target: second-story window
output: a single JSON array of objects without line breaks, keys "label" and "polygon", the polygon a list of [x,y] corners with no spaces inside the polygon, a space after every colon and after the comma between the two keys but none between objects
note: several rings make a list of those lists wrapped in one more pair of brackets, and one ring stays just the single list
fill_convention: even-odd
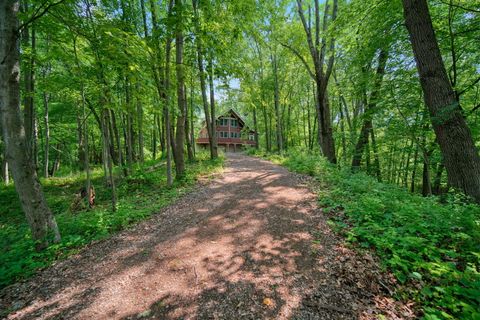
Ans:
[{"label": "second-story window", "polygon": [[238,120],[234,119],[231,119],[231,126],[233,127],[237,127],[238,125]]}]

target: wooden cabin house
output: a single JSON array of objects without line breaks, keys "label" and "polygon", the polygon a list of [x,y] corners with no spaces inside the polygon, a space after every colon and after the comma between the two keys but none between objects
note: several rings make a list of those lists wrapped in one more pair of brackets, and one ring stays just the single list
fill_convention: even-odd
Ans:
[{"label": "wooden cabin house", "polygon": [[[226,152],[234,152],[242,150],[249,146],[256,147],[255,136],[255,131],[248,128],[240,115],[232,109],[230,110],[216,119],[215,132],[217,139],[218,147],[223,149]],[[200,131],[199,137],[196,140],[197,145],[202,148],[209,149],[208,131],[205,125]]]}]

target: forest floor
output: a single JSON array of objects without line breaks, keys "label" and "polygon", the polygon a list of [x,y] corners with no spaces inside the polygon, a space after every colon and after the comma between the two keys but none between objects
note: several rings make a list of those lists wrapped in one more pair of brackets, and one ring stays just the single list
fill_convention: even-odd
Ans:
[{"label": "forest floor", "polygon": [[382,313],[387,319],[414,318],[409,308],[393,300],[389,295],[392,277],[381,271],[375,258],[368,253],[360,254],[352,250],[331,230],[312,190],[313,179],[303,175],[297,175],[267,161],[238,154],[229,154],[224,172],[212,180],[200,182],[194,190],[149,219],[108,239],[90,245],[78,254],[45,269],[29,280],[7,287],[0,294],[0,308],[13,310],[6,319],[289,319],[373,319]]}]

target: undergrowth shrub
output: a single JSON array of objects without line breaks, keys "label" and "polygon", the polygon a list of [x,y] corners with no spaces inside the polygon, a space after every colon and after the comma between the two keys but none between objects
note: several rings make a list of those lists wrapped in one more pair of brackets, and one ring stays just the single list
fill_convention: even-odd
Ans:
[{"label": "undergrowth shrub", "polygon": [[[464,197],[454,195],[450,196],[445,204],[440,204],[437,197],[425,198],[407,191],[395,185],[377,182],[374,178],[362,173],[353,174],[350,170],[334,167],[319,155],[298,151],[294,151],[282,156],[271,156],[259,151],[255,153],[285,166],[293,171],[313,176],[322,186],[319,190],[319,200],[326,213],[330,215],[336,229],[344,235],[349,241],[362,247],[374,250],[381,259],[383,266],[393,272],[400,283],[405,284],[404,289],[397,292],[399,298],[414,299],[423,309],[425,319],[480,319],[480,206],[466,202]],[[334,214],[340,211],[345,214]]]}]

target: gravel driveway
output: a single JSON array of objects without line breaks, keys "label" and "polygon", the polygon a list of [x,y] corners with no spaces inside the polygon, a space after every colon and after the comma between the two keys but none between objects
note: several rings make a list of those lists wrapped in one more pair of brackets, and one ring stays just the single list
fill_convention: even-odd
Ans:
[{"label": "gravel driveway", "polygon": [[381,296],[388,288],[371,256],[358,256],[344,246],[327,225],[325,217],[317,206],[316,197],[310,190],[311,178],[294,174],[269,162],[239,154],[229,154],[224,173],[210,181],[201,182],[194,191],[151,218],[107,240],[93,244],[80,253],[45,270],[25,283],[16,284],[0,294],[0,306],[17,309],[7,319],[285,319],[338,319],[373,318],[383,304],[393,301]]}]

